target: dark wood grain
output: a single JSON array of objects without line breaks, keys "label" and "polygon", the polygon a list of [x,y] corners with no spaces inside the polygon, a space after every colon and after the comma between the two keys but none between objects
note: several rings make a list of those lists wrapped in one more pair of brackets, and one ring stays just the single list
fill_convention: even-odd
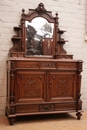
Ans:
[{"label": "dark wood grain", "polygon": [[[25,14],[25,10],[23,8],[22,12],[20,26],[16,27],[14,27],[15,32],[16,30],[17,35],[12,37],[13,45],[9,52],[9,57],[7,61],[7,95],[6,100],[7,104],[5,110],[5,114],[8,118],[11,126],[14,122],[16,117],[18,116],[46,114],[76,112],[77,117],[78,121],[81,117],[82,105],[82,101],[80,100],[81,92],[80,94],[81,86],[81,79],[82,65],[82,61],[80,60],[73,60],[73,55],[70,55],[64,50],[63,45],[66,41],[66,40],[61,41],[61,36],[65,31],[58,29],[58,15],[57,13],[55,17],[52,16],[52,12],[50,11],[46,11],[45,7],[44,7],[43,3],[40,3],[36,9],[30,9],[28,14]],[[36,17],[42,17],[46,19],[50,22],[54,23],[54,28],[53,39],[49,38],[45,38],[42,43],[42,50],[43,55],[31,55],[26,53],[27,48],[26,43],[26,31],[25,22],[26,20],[31,21],[31,20]],[[37,48],[36,44],[34,48]]]}]

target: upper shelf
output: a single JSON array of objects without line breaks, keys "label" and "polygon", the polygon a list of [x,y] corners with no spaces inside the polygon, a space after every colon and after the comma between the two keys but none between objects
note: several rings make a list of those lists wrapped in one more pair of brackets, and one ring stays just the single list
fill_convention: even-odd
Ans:
[{"label": "upper shelf", "polygon": [[22,27],[18,26],[20,27],[14,27],[14,30],[18,30],[17,31],[22,29]]},{"label": "upper shelf", "polygon": [[58,33],[61,34],[62,34],[67,31],[58,29]]},{"label": "upper shelf", "polygon": [[15,35],[12,37],[12,41],[15,40],[21,40],[21,37],[19,37]]}]

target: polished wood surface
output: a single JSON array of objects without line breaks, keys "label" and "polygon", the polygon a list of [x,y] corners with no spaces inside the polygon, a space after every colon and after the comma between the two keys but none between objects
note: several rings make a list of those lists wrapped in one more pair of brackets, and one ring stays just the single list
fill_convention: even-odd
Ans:
[{"label": "polished wood surface", "polygon": [[[51,12],[45,10],[44,6],[41,2],[35,10],[31,9],[29,13],[25,14],[24,8],[22,11],[21,25],[18,27],[14,27],[14,30],[17,31],[17,35],[12,37],[13,45],[9,52],[9,57],[7,61],[7,100],[6,98],[7,104],[5,110],[5,112],[9,120],[11,126],[14,122],[17,116],[33,115],[42,114],[52,114],[61,113],[76,112],[77,118],[78,119],[80,119],[81,115],[82,107],[82,102],[80,99],[81,93],[80,95],[81,83],[82,61],[80,60],[73,60],[73,55],[68,55],[66,51],[64,50],[63,46],[66,41],[67,40],[61,39],[61,33],[62,35],[65,31],[59,29],[58,26],[58,14],[56,14],[56,18],[52,17]],[[42,45],[41,46],[42,48],[41,53],[38,49],[36,50],[38,43],[34,44],[32,40],[32,45],[29,41],[29,47],[35,44],[32,48],[28,49],[26,43],[26,31],[25,24],[24,26],[26,20],[30,21],[34,18],[40,16],[46,19],[50,22],[54,23],[54,31],[53,38],[45,38],[43,41],[41,40]],[[40,52],[40,54],[38,53],[36,52]]]}]

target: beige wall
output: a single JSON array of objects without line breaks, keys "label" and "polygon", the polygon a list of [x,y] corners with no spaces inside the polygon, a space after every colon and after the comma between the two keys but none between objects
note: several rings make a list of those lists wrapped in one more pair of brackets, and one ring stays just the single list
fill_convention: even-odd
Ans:
[{"label": "beige wall", "polygon": [[83,109],[87,108],[87,66],[87,42],[84,42],[85,27],[87,27],[87,26],[85,23],[85,18],[87,15],[87,10],[86,12],[87,6],[86,0],[42,0],[44,1],[38,0],[0,0],[0,114],[4,114],[5,105],[6,99],[6,61],[8,56],[8,52],[12,45],[11,38],[15,33],[13,30],[13,27],[19,25],[21,12],[22,8],[25,8],[27,14],[29,8],[36,8],[39,3],[42,2],[43,2],[47,10],[52,11],[53,11],[53,17],[56,11],[59,15],[59,25],[60,29],[66,30],[67,32],[63,35],[64,39],[69,40],[64,46],[68,53],[70,54],[74,54],[74,59],[80,59],[84,61],[82,76],[82,89],[81,89],[83,104]]}]

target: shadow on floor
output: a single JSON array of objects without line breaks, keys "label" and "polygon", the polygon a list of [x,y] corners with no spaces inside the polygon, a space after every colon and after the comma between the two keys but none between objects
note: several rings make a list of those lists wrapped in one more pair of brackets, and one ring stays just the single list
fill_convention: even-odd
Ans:
[{"label": "shadow on floor", "polygon": [[25,116],[17,117],[15,123],[19,123],[20,121],[20,123],[24,122],[22,123],[26,122],[30,123],[29,122],[31,123],[36,122],[44,122],[49,121],[60,120],[58,121],[65,120],[73,120],[74,119],[75,120],[77,118],[67,113],[61,113],[59,114],[53,114],[39,115],[35,115]]}]

